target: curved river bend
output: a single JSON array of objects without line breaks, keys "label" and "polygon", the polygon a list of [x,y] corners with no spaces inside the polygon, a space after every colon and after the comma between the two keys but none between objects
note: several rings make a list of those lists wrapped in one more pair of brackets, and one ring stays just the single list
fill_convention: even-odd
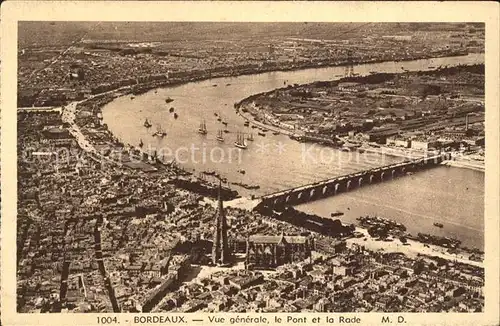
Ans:
[{"label": "curved river bend", "polygon": [[[344,67],[330,67],[282,72],[275,72],[207,80],[149,91],[132,99],[128,96],[119,97],[106,105],[102,111],[104,121],[112,133],[123,142],[137,146],[142,139],[146,148],[156,149],[167,161],[174,158],[183,166],[198,172],[212,170],[219,172],[230,181],[260,186],[259,190],[249,190],[233,185],[243,196],[261,195],[381,165],[390,164],[402,159],[376,154],[343,152],[317,145],[307,145],[291,140],[286,135],[274,135],[268,132],[266,137],[258,136],[257,130],[244,126],[244,120],[234,111],[233,104],[248,96],[282,87],[286,84],[302,84],[316,81],[337,79],[344,73]],[[346,212],[342,219],[348,222],[354,222],[355,218],[363,214],[376,214],[402,222],[411,233],[422,232],[455,237],[461,240],[464,245],[483,248],[484,173],[456,168],[440,167],[391,182],[370,186],[349,193],[298,206],[299,209],[325,216],[336,210]],[[432,66],[484,63],[484,54],[470,54],[466,56],[428,59],[404,62],[387,62],[354,66],[355,72],[363,75],[373,71],[391,73],[402,72],[404,68],[411,71],[426,70]],[[255,140],[248,143],[248,150],[237,150],[233,144],[239,132],[253,133]],[[218,113],[227,124],[228,133],[224,133],[224,144],[216,140],[218,130],[225,128],[213,113]],[[153,136],[158,124],[167,131],[167,136],[161,139]],[[207,135],[202,135],[197,132],[202,120],[206,121]],[[147,117],[154,126],[147,130],[143,125]],[[444,228],[440,229],[433,226],[434,221],[444,224]],[[174,106],[178,119],[168,110]],[[164,101],[169,97],[175,100],[169,104]]]}]

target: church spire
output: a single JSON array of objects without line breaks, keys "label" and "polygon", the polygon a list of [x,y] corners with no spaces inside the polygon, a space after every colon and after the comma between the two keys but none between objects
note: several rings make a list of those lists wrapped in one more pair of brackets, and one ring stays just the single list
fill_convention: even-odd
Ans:
[{"label": "church spire", "polygon": [[218,199],[218,204],[215,223],[215,232],[213,241],[212,254],[212,262],[215,264],[224,264],[228,262],[229,258],[228,246],[227,229],[227,223],[222,201],[221,192],[222,187],[221,180],[219,180]]}]

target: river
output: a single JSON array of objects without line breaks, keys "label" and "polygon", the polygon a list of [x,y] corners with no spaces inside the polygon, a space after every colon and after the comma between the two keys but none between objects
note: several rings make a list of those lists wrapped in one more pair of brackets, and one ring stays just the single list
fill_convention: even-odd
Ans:
[{"label": "river", "polygon": [[[259,190],[249,190],[233,185],[243,196],[261,195],[377,166],[394,163],[402,159],[378,154],[342,152],[317,145],[308,145],[291,140],[286,135],[274,135],[268,132],[266,137],[258,136],[256,129],[243,126],[244,120],[234,111],[233,104],[251,95],[282,87],[286,84],[300,84],[323,80],[337,79],[344,74],[344,67],[330,67],[281,72],[275,72],[207,80],[154,90],[135,97],[122,96],[107,104],[102,111],[104,121],[112,133],[124,142],[137,146],[142,139],[145,148],[154,149],[166,160],[174,159],[183,166],[198,172],[215,170],[231,181],[260,186]],[[444,229],[430,228],[425,232],[459,237],[467,246],[483,247],[483,220],[484,174],[456,168],[441,167],[433,170],[416,174],[411,177],[360,189],[353,192],[300,206],[302,210],[328,216],[331,211],[342,208],[350,202],[349,221],[362,214],[376,214],[400,221],[406,225],[410,232],[420,225],[421,218],[430,223],[435,220],[445,224]],[[404,68],[411,71],[426,70],[431,66],[484,63],[484,54],[470,54],[466,56],[407,61],[356,65],[353,71],[362,75],[373,71],[391,73],[402,72]],[[249,143],[246,150],[236,149],[233,144],[238,132],[253,133],[255,140]],[[224,144],[216,141],[217,131],[225,128],[213,113],[218,113],[227,124],[228,133],[224,134]],[[460,192],[449,187],[460,180],[470,185],[468,192]],[[158,125],[167,131],[167,136],[163,138],[153,137]],[[201,121],[205,121],[208,133],[204,135],[197,133]],[[154,126],[148,130],[142,125],[147,117]],[[457,202],[466,203],[469,209],[457,209]],[[173,106],[178,116],[176,120],[168,110]],[[456,227],[450,228],[446,223],[449,219]],[[169,97],[175,100],[169,104],[164,101]],[[435,172],[442,178],[437,183]],[[434,206],[439,204],[439,210]]]}]

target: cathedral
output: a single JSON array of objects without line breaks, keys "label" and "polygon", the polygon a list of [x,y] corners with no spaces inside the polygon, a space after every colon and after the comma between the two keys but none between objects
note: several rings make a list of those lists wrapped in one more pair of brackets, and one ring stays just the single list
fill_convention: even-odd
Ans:
[{"label": "cathedral", "polygon": [[247,238],[247,243],[246,264],[247,268],[261,268],[265,269],[270,268],[274,268],[281,265],[305,260],[311,256],[311,252],[313,248],[312,240],[306,236],[286,236],[282,233],[280,236],[258,235],[253,235]]}]

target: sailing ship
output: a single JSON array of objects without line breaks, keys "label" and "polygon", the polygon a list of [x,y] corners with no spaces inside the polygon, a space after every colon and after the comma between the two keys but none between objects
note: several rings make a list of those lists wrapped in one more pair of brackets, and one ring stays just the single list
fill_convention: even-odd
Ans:
[{"label": "sailing ship", "polygon": [[144,125],[147,129],[148,128],[152,127],[151,123],[149,122],[147,118],[146,119],[144,123]]},{"label": "sailing ship", "polygon": [[244,135],[242,133],[238,133],[237,135],[237,139],[234,144],[237,148],[244,149],[248,148],[247,147],[247,146],[244,139]]},{"label": "sailing ship", "polygon": [[166,131],[163,130],[161,126],[162,125],[158,125],[157,130],[153,135],[154,136],[160,137],[162,138],[167,135]]},{"label": "sailing ship", "polygon": [[218,130],[218,134],[216,138],[216,140],[220,142],[224,142],[223,134],[222,130]]},{"label": "sailing ship", "polygon": [[249,134],[247,137],[247,140],[250,141],[254,141],[253,134]]},{"label": "sailing ship", "polygon": [[207,134],[207,130],[205,121],[203,120],[200,124],[200,126],[198,130],[199,133],[202,134]]},{"label": "sailing ship", "polygon": [[169,97],[166,99],[165,100],[166,103],[170,103],[174,101],[172,98]]}]

